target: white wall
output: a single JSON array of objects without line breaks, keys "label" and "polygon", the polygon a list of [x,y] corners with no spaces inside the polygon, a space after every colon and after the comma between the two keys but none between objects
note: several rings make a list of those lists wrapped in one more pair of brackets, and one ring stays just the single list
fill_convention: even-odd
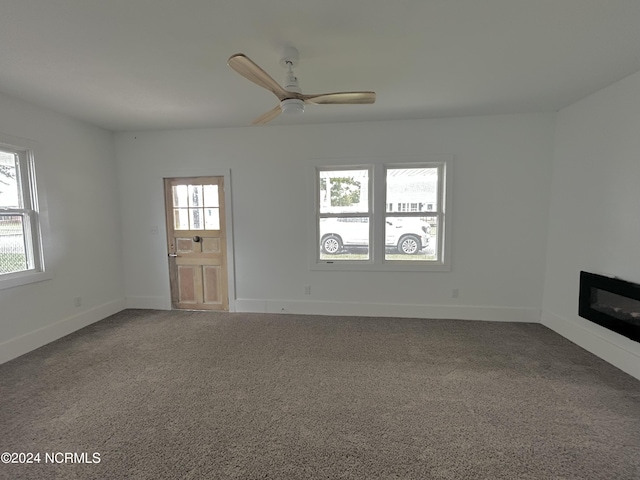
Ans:
[{"label": "white wall", "polygon": [[614,275],[626,280],[640,283],[640,72],[623,80],[559,112],[556,133],[547,261],[542,320],[544,324],[629,373],[640,378],[640,344],[603,328],[578,316],[579,271],[584,270],[596,273]]},{"label": "white wall", "polygon": [[[115,134],[122,207],[125,283],[128,306],[170,308],[162,181],[162,176],[201,175],[231,170],[232,183],[236,286],[238,310],[341,314],[384,315],[539,321],[545,256],[555,114],[534,114],[403,121],[125,133]],[[454,154],[452,267],[450,272],[330,272],[309,270],[309,221],[313,165],[427,159],[434,154]],[[312,296],[304,296],[303,285],[312,286]],[[452,288],[459,288],[460,297],[451,298]],[[159,226],[160,234],[152,234],[153,226]]]},{"label": "white wall", "polygon": [[[114,155],[113,135],[109,132],[90,126],[64,116],[0,94],[0,133],[7,136],[24,138],[37,144],[36,172],[38,181],[46,188],[50,237],[45,239],[45,259],[47,267],[53,271],[53,279],[33,284],[0,290],[0,363],[54,340],[123,308],[124,290],[122,284],[120,225]],[[82,307],[74,307],[74,297],[82,297]]]},{"label": "white wall", "polygon": [[[163,308],[170,307],[161,177],[232,173],[236,289],[238,310],[341,314],[382,315],[537,321],[542,304],[542,323],[640,379],[640,345],[577,316],[578,272],[584,270],[614,275],[640,283],[640,188],[640,72],[554,114],[537,114],[383,122],[124,133],[113,134],[0,94],[0,134],[38,142],[37,175],[46,188],[51,237],[46,241],[46,261],[55,274],[52,280],[0,291],[0,363],[116,312],[127,306]],[[310,270],[308,266],[310,193],[313,165],[404,161],[436,154],[454,154],[452,267],[450,272],[331,272]],[[73,297],[83,297],[82,308],[73,307]],[[302,285],[312,285],[312,296],[304,296]],[[451,298],[452,288],[459,288],[460,298]]]}]

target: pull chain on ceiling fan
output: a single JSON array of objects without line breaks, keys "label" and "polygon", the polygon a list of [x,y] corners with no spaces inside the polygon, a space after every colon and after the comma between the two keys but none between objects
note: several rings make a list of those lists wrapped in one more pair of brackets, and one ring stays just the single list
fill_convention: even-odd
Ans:
[{"label": "pull chain on ceiling fan", "polygon": [[297,78],[292,70],[298,63],[298,51],[293,47],[287,47],[280,62],[283,67],[287,68],[287,74],[284,87],[279,84],[273,78],[254,62],[245,55],[241,53],[233,55],[228,59],[228,65],[239,74],[254,83],[272,92],[280,102],[276,107],[257,118],[250,124],[254,125],[265,124],[272,120],[282,113],[304,113],[304,104],[373,104],[377,98],[375,92],[369,91],[345,92],[339,92],[319,94],[303,94],[299,86]]}]

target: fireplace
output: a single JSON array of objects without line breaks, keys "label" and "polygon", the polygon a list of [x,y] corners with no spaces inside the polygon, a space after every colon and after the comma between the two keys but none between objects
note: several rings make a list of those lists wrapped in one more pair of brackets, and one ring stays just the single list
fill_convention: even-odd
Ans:
[{"label": "fireplace", "polygon": [[640,343],[640,285],[619,279],[599,275],[582,271],[580,275],[579,315],[600,325]]}]

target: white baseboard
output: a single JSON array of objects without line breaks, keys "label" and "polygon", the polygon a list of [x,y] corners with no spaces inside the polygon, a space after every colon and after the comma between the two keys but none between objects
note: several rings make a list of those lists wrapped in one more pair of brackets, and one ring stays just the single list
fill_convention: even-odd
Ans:
[{"label": "white baseboard", "polygon": [[377,316],[411,318],[426,318],[494,321],[540,323],[540,309],[533,308],[441,305],[383,304],[338,302],[323,302],[283,300],[238,299],[235,303],[237,312],[310,314],[329,315],[364,316]]},{"label": "white baseboard", "polygon": [[141,296],[136,296],[130,297],[129,295],[126,299],[126,308],[144,309],[165,310],[171,310],[171,303],[170,299],[163,297]]},{"label": "white baseboard", "polygon": [[543,311],[541,318],[544,325],[581,347],[636,378],[640,379],[640,344],[591,322],[582,319],[570,320],[559,316],[551,312]]},{"label": "white baseboard", "polygon": [[93,308],[15,338],[6,341],[0,344],[0,364],[36,349],[80,329],[125,309],[125,300],[122,298]]}]

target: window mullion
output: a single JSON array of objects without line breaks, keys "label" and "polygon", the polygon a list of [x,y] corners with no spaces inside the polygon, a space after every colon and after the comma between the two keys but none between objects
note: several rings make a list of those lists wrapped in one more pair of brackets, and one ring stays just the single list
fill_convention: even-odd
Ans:
[{"label": "window mullion", "polygon": [[385,170],[384,165],[372,165],[373,188],[372,201],[372,258],[374,264],[382,265],[385,249],[384,227],[385,197],[385,190],[386,186],[385,177]]}]

